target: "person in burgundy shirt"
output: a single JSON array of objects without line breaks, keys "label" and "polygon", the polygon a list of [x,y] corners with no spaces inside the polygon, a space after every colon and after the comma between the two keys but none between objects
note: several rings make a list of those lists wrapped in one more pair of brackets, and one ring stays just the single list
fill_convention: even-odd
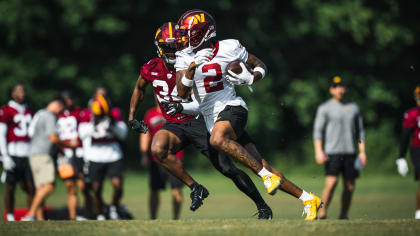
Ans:
[{"label": "person in burgundy shirt", "polygon": [[[166,120],[165,124],[156,134],[153,139],[151,150],[156,157],[159,163],[191,189],[191,201],[190,210],[195,211],[203,204],[203,201],[209,194],[206,188],[195,181],[187,172],[183,167],[182,161],[176,158],[176,153],[191,144],[207,157],[215,168],[226,177],[230,178],[239,189],[250,198],[251,198],[257,207],[259,219],[272,219],[272,211],[261,196],[251,179],[247,174],[235,166],[230,158],[224,155],[220,155],[216,150],[210,147],[209,142],[209,134],[207,131],[203,116],[199,114],[198,103],[191,98],[183,99],[178,96],[176,85],[176,72],[174,67],[176,47],[175,38],[175,27],[173,23],[169,22],[162,25],[157,31],[155,35],[155,44],[158,50],[158,57],[152,59],[142,67],[130,101],[130,111],[128,121],[130,127],[141,134],[147,132],[147,126],[144,121],[139,121],[134,118],[138,103],[142,103],[148,83],[152,85],[155,96]],[[244,137],[244,142],[250,144],[253,153],[258,153],[249,136]]]},{"label": "person in burgundy shirt", "polygon": [[7,215],[5,220],[10,221],[19,220],[14,217],[15,190],[16,184],[20,182],[22,183],[23,189],[28,195],[27,203],[29,207],[33,198],[35,189],[34,187],[32,174],[28,159],[29,155],[29,143],[30,139],[28,135],[28,128],[33,116],[33,112],[28,107],[25,102],[26,95],[24,85],[19,83],[13,86],[11,90],[11,99],[8,104],[0,108],[0,153],[3,158],[3,167],[2,182],[6,182],[5,203],[5,208]]},{"label": "person in burgundy shirt", "polygon": [[[415,134],[412,137],[410,153],[411,158],[414,168],[414,172],[415,180],[419,180],[420,176],[420,84],[415,87],[414,93],[414,97],[416,101],[417,106],[405,112],[403,120],[403,124],[402,133],[400,141],[400,150],[399,157],[396,161],[398,171],[402,176],[406,176],[408,172],[408,167],[407,162],[405,158],[410,141],[411,134]],[[420,219],[420,184],[417,191],[416,200],[416,206],[415,219]]]},{"label": "person in burgundy shirt", "polygon": [[67,189],[69,218],[71,220],[84,220],[85,217],[76,215],[77,205],[78,205],[77,190],[77,186],[81,191],[85,201],[86,209],[89,213],[91,211],[92,199],[85,183],[83,170],[84,164],[82,143],[79,137],[78,130],[79,123],[86,117],[86,110],[75,106],[73,100],[73,94],[69,91],[61,91],[61,96],[65,102],[66,108],[62,114],[60,114],[57,120],[57,127],[60,140],[64,142],[69,142],[73,139],[77,138],[79,141],[79,145],[75,148],[61,147],[61,152],[58,159],[58,167],[63,164],[68,163],[72,166],[74,173],[71,177],[61,177],[64,181]]},{"label": "person in burgundy shirt", "polygon": [[[182,192],[181,190],[183,183],[158,164],[155,156],[151,152],[151,142],[156,133],[166,122],[166,121],[157,103],[156,106],[148,110],[145,115],[144,119],[149,128],[149,130],[145,133],[140,134],[140,149],[142,154],[142,158],[141,162],[143,167],[149,167],[149,186],[151,191],[149,197],[149,204],[150,218],[156,220],[159,203],[159,191],[165,189],[166,182],[169,182],[171,187],[173,199],[172,201],[173,205],[173,219],[179,219],[182,201]],[[181,160],[183,159],[183,150],[182,150],[175,154],[177,158]]]}]

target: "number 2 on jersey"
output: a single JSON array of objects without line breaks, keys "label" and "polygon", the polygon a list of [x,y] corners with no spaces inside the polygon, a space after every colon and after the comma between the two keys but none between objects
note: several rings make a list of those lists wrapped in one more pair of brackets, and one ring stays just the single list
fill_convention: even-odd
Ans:
[{"label": "number 2 on jersey", "polygon": [[204,80],[204,86],[207,93],[218,91],[224,89],[223,81],[221,80],[222,78],[222,72],[221,67],[219,64],[215,63],[213,64],[208,64],[203,66],[202,68],[202,72],[205,73],[210,72],[208,71],[214,70],[216,75],[212,76],[207,76]]}]

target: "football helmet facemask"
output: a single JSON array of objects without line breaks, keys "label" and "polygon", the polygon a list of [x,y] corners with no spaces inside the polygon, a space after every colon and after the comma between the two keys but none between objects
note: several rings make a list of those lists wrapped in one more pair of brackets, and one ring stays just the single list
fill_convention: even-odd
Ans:
[{"label": "football helmet facemask", "polygon": [[175,56],[175,52],[177,51],[175,35],[175,24],[171,22],[169,22],[164,24],[159,28],[157,30],[155,36],[155,44],[157,48],[157,52],[159,57],[162,57],[165,61],[166,63],[171,64],[175,64],[176,60]]},{"label": "football helmet facemask", "polygon": [[216,36],[216,23],[214,19],[210,14],[205,11],[196,9],[194,10],[190,10],[184,13],[180,18],[176,26],[176,33],[177,45],[180,46],[179,50],[188,47],[193,50],[201,46],[205,42]]}]

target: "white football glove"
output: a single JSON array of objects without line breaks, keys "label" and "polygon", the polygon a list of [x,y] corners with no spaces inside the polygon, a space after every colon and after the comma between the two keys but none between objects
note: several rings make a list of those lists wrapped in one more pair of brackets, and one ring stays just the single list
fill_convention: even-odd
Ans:
[{"label": "white football glove", "polygon": [[207,48],[199,51],[195,54],[194,59],[195,64],[198,66],[207,62],[209,62],[211,57],[213,57],[213,49],[209,48]]},{"label": "white football glove", "polygon": [[233,85],[252,85],[252,84],[254,80],[254,75],[250,72],[248,70],[243,62],[240,62],[240,65],[242,69],[242,71],[240,74],[236,74],[230,70],[227,71],[228,73],[226,77],[226,80]]},{"label": "white football glove", "polygon": [[16,166],[14,162],[10,156],[3,156],[3,168],[8,171],[9,171],[15,168],[15,166]]},{"label": "white football glove", "polygon": [[408,167],[407,162],[405,158],[398,158],[396,161],[396,163],[399,174],[405,177],[407,175],[408,171]]}]

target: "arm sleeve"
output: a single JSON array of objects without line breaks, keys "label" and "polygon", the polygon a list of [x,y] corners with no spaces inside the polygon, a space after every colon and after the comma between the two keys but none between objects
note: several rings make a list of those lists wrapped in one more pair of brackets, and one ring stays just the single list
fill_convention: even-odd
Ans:
[{"label": "arm sleeve", "polygon": [[199,104],[197,100],[196,101],[195,96],[191,96],[192,98],[192,102],[184,103],[182,103],[183,109],[183,113],[191,115],[196,115],[200,113]]},{"label": "arm sleeve", "polygon": [[327,121],[325,112],[323,107],[321,106],[319,107],[318,107],[314,123],[313,135],[313,139],[314,141],[319,140],[323,140],[324,129],[326,122]]},{"label": "arm sleeve", "polygon": [[362,141],[365,142],[365,131],[363,123],[363,118],[359,109],[356,122],[357,125],[358,141]]},{"label": "arm sleeve", "polygon": [[119,140],[124,140],[126,138],[127,134],[127,127],[125,123],[121,121],[117,121],[113,127],[112,128],[113,132],[115,135]]},{"label": "arm sleeve", "polygon": [[[44,120],[43,120],[45,131],[48,135],[54,134],[58,134],[58,132],[56,124],[56,120],[53,115],[46,115],[48,116],[44,116]],[[39,123],[41,121],[40,119]]]},{"label": "arm sleeve", "polygon": [[3,156],[7,156],[7,125],[5,123],[1,122],[0,123],[0,155]]}]

